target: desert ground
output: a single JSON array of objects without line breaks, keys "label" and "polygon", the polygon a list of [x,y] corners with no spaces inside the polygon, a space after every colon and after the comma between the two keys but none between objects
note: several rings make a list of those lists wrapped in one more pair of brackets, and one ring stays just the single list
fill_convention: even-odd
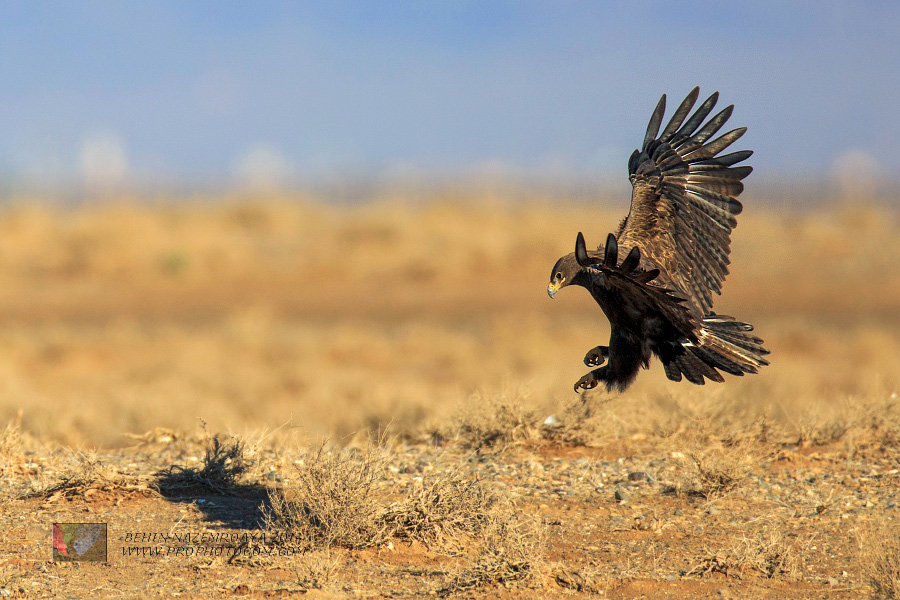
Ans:
[{"label": "desert ground", "polygon": [[[859,198],[788,210],[748,198],[733,237],[732,268],[716,310],[753,323],[772,355],[761,373],[705,386],[669,382],[656,362],[625,393],[573,392],[585,351],[608,340],[608,323],[584,289],[563,289],[552,302],[545,294],[551,267],[583,230],[589,245],[600,244],[627,210],[626,202],[609,199],[584,202],[449,190],[422,198],[402,192],[362,204],[331,205],[293,194],[244,194],[134,199],[125,195],[65,204],[12,197],[0,209],[0,480],[3,492],[0,597],[417,597],[524,598],[900,598],[900,223],[896,206]],[[62,522],[108,523],[107,563],[52,562],[51,525]]]}]

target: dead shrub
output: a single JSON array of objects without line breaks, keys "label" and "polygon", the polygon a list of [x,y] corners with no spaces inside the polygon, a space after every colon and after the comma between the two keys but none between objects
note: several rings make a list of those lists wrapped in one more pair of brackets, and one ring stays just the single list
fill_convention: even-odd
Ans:
[{"label": "dead shrub", "polygon": [[753,453],[743,444],[721,447],[695,442],[687,452],[676,451],[672,453],[683,469],[680,479],[671,491],[696,495],[709,499],[720,497],[733,491],[746,479],[752,467]]},{"label": "dead shrub", "polygon": [[723,551],[710,552],[697,564],[684,575],[704,575],[718,573],[743,579],[749,575],[770,579],[784,578],[792,582],[800,578],[800,560],[796,547],[797,541],[788,541],[783,533],[776,527],[770,527],[744,537]]},{"label": "dead shrub", "polygon": [[749,571],[754,574],[770,579],[782,577],[790,581],[796,581],[800,575],[800,558],[796,549],[796,541],[791,543],[779,529],[771,528],[751,537],[744,537],[741,541],[737,555],[743,572]]},{"label": "dead shrub", "polygon": [[337,568],[337,561],[328,549],[323,551],[316,551],[306,554],[296,567],[296,572],[300,589],[304,592],[314,589],[322,589],[331,579]]},{"label": "dead shrub", "polygon": [[591,441],[605,437],[614,437],[614,433],[607,431],[609,421],[607,411],[596,410],[611,401],[594,399],[590,401],[580,398],[566,405],[558,418],[553,415],[544,420],[541,426],[542,436],[546,439],[573,446],[584,446],[589,445]]},{"label": "dead shrub", "polygon": [[21,431],[21,414],[17,420],[8,422],[0,433],[0,456],[5,457],[10,457],[20,455],[23,449],[23,437]]},{"label": "dead shrub", "polygon": [[162,492],[168,495],[192,488],[202,487],[214,493],[225,495],[233,494],[236,482],[250,465],[245,455],[245,443],[237,437],[224,441],[219,434],[207,439],[203,464],[200,469],[175,465],[161,472],[157,484]]},{"label": "dead shrub", "polygon": [[878,524],[874,524],[859,534],[858,542],[860,547],[859,560],[863,575],[876,594],[891,599],[900,599],[900,526],[882,521]]},{"label": "dead shrub", "polygon": [[457,418],[452,431],[443,437],[455,438],[463,447],[481,451],[488,448],[498,449],[527,440],[541,438],[540,420],[533,411],[527,409],[523,406],[519,397],[511,398],[504,396],[492,398],[474,397],[469,404],[471,408]]},{"label": "dead shrub", "polygon": [[900,406],[896,400],[897,394],[893,393],[886,401],[876,403],[866,408],[865,421],[874,440],[883,447],[896,448],[900,447]]},{"label": "dead shrub", "polygon": [[519,518],[512,506],[507,505],[497,508],[489,514],[474,556],[449,574],[446,583],[436,591],[441,597],[488,585],[515,582],[523,583],[534,577],[543,562],[544,530],[538,521]]},{"label": "dead shrub", "polygon": [[268,529],[290,534],[293,541],[310,549],[337,547],[359,549],[381,544],[392,536],[393,526],[385,521],[383,504],[378,495],[378,482],[382,479],[385,466],[384,456],[370,448],[361,452],[345,450],[330,452],[323,445],[315,452],[308,454],[297,469],[297,478],[290,486],[270,491],[269,505],[263,508],[264,520]]},{"label": "dead shrub", "polygon": [[391,505],[381,520],[393,529],[395,536],[411,540],[416,540],[452,554],[458,553],[461,537],[477,535],[483,530],[488,519],[487,515],[496,502],[496,498],[487,492],[480,481],[466,478],[458,469],[424,479],[420,487],[408,498]]},{"label": "dead shrub", "polygon": [[360,549],[379,545],[394,537],[423,543],[443,553],[457,556],[470,539],[485,530],[490,513],[497,501],[478,480],[466,477],[460,469],[426,475],[420,483],[398,500],[388,501],[394,490],[386,487],[385,458],[381,451],[373,447],[357,452],[346,450],[328,452],[324,446],[308,455],[297,469],[297,478],[284,488],[270,491],[269,505],[264,508],[264,518],[268,529],[290,534],[292,540],[310,549],[336,547]]},{"label": "dead shrub", "polygon": [[695,478],[697,482],[697,491],[705,498],[710,498],[724,494],[735,489],[746,475],[749,469],[741,458],[723,451],[705,451],[689,455],[696,469]]},{"label": "dead shrub", "polygon": [[847,415],[840,415],[827,418],[811,418],[797,424],[798,444],[803,447],[816,446],[825,446],[840,441],[846,434],[858,425]]},{"label": "dead shrub", "polygon": [[137,496],[152,496],[157,494],[150,481],[144,477],[122,474],[113,467],[105,465],[98,459],[96,452],[76,454],[77,465],[57,483],[46,488],[26,494],[22,498],[45,498],[48,504],[61,499],[81,498],[85,500],[101,500]]}]

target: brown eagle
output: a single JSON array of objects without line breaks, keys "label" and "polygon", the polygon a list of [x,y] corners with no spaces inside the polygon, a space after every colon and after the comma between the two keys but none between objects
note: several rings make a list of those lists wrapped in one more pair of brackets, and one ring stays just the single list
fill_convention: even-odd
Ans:
[{"label": "brown eagle", "polygon": [[[699,88],[692,89],[660,134],[667,96],[661,98],[652,115],[641,149],[633,151],[628,164],[633,191],[630,211],[615,234],[609,234],[604,247],[588,252],[582,233],[577,234],[575,251],[559,259],[552,269],[548,293],[551,299],[560,288],[573,284],[587,288],[611,323],[610,346],[597,346],[585,355],[585,365],[597,367],[575,383],[575,390],[590,389],[603,382],[608,390],[625,390],[635,379],[640,367],[648,368],[651,353],[661,359],[668,379],[704,385],[705,378],[722,383],[720,371],[740,376],[768,364],[762,340],[750,333],[752,326],[712,311],[714,293],[719,294],[728,270],[731,232],[743,205],[736,199],[752,166],[734,166],[752,156],[749,150],[719,154],[744,134],[746,127],[736,128],[710,141],[732,115],[732,104],[704,123],[719,98],[716,91],[688,118],[698,98]],[[620,264],[618,254],[627,254]]]}]

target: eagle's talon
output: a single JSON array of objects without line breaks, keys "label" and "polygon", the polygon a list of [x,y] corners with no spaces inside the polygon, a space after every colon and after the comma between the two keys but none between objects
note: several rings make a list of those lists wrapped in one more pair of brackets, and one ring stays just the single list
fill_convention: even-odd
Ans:
[{"label": "eagle's talon", "polygon": [[579,379],[574,386],[574,390],[577,394],[581,390],[590,390],[598,386],[600,380],[595,375],[596,371],[592,371]]},{"label": "eagle's talon", "polygon": [[597,346],[589,351],[584,358],[584,364],[587,366],[601,366],[609,355],[609,348],[606,346]]}]

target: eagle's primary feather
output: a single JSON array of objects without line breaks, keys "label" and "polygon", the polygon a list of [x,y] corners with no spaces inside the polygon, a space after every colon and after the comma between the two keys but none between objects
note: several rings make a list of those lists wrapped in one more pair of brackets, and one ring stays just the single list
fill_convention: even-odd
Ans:
[{"label": "eagle's primary feather", "polygon": [[[631,155],[628,165],[633,188],[630,212],[614,234],[609,235],[605,246],[589,253],[579,232],[575,252],[561,258],[553,268],[549,290],[551,296],[563,286],[574,284],[587,288],[610,320],[612,331],[609,347],[597,346],[584,359],[589,366],[600,366],[607,357],[610,364],[595,369],[576,383],[576,390],[593,388],[600,382],[623,391],[635,378],[640,366],[648,367],[651,353],[659,357],[670,380],[704,384],[705,380],[724,381],[718,370],[737,375],[754,372],[768,362],[762,357],[768,353],[760,339],[748,333],[753,326],[713,312],[713,293],[719,294],[729,266],[730,236],[743,205],[736,199],[743,189],[742,181],[753,169],[739,164],[753,154],[751,150],[719,154],[743,135],[747,128],[733,129],[712,140],[730,117],[734,107],[730,105],[706,121],[718,101],[718,92],[712,95],[689,117],[700,92],[695,87],[680,105],[660,134],[667,97],[663,95],[652,115],[641,148]],[[619,264],[620,247],[628,254]]]}]

